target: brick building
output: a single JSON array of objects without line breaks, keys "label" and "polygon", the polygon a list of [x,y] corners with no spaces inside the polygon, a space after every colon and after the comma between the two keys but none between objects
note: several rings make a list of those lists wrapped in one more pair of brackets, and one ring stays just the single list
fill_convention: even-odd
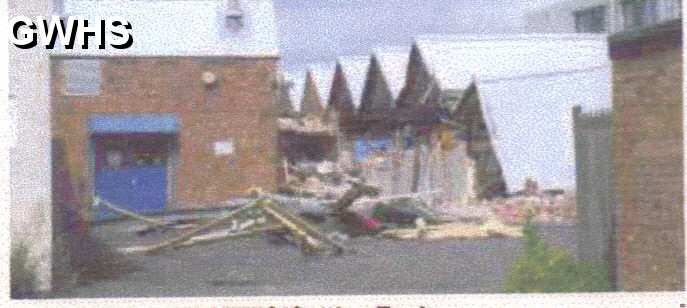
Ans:
[{"label": "brick building", "polygon": [[683,102],[682,21],[678,19],[648,27],[641,27],[614,34],[609,39],[611,57],[613,61],[613,108],[615,119],[613,132],[616,185],[618,207],[617,218],[618,264],[617,271],[619,288],[629,291],[673,291],[684,290],[684,270],[683,129],[682,106]]},{"label": "brick building", "polygon": [[[54,54],[51,61],[53,137],[63,141],[67,163],[79,198],[87,203],[93,194],[139,212],[150,213],[216,206],[230,198],[244,195],[251,186],[274,190],[278,180],[277,124],[278,110],[278,54],[272,5],[270,0],[246,1],[203,0],[199,1],[135,1],[122,6],[116,1],[65,1],[64,15],[105,16],[119,15],[127,18],[133,25],[134,45],[128,50],[64,50]],[[102,210],[94,212],[96,219],[111,217],[111,213]]]}]

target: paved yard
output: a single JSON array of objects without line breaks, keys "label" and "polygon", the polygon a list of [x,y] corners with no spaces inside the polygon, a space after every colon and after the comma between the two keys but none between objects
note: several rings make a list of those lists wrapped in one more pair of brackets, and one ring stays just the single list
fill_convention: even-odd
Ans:
[{"label": "paved yard", "polygon": [[[512,239],[495,239],[429,242],[413,241],[399,241],[371,238],[356,238],[348,243],[357,253],[336,257],[305,257],[296,248],[286,245],[272,245],[262,238],[256,237],[166,252],[158,256],[127,256],[138,269],[115,279],[93,281],[70,291],[60,292],[57,297],[174,297],[201,296],[270,295],[402,294],[502,292],[505,274],[520,250],[520,241]],[[574,226],[547,226],[540,229],[542,234],[550,243],[574,249]],[[123,223],[98,226],[96,235],[115,247],[126,246],[132,237],[123,231]],[[153,236],[144,241],[155,242],[160,238]]]}]

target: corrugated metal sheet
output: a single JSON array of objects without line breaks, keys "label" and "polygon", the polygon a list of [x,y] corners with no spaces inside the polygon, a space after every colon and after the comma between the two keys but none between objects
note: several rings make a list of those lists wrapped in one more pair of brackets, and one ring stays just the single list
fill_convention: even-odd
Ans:
[{"label": "corrugated metal sheet", "polygon": [[572,70],[584,68],[609,65],[606,39],[605,35],[581,34],[571,34],[559,35],[548,34],[544,35],[514,35],[467,37],[447,36],[420,36],[415,40],[425,64],[443,89],[465,89],[477,74],[482,79],[505,78],[559,71]]},{"label": "corrugated metal sheet", "polygon": [[477,37],[426,36],[418,38],[416,42],[424,61],[443,89],[465,89],[476,79],[484,116],[509,190],[514,191],[521,189],[526,178],[530,177],[538,181],[541,188],[561,188],[575,190],[575,162],[571,112],[573,105],[581,105],[586,110],[608,108],[611,104],[610,66],[605,35],[569,34],[559,35],[547,34],[543,35],[512,35]]},{"label": "corrugated metal sheet", "polygon": [[80,49],[80,44],[73,50],[55,50],[55,54],[74,55],[106,56],[121,55],[156,56],[278,56],[276,24],[271,0],[241,0],[241,9],[244,13],[242,30],[235,32],[227,28],[227,16],[226,0],[181,0],[159,1],[119,0],[101,0],[97,1],[79,0],[65,0],[63,16],[83,16],[89,18],[123,17],[131,23],[134,42],[132,48],[120,50],[111,47],[103,50],[98,49],[97,44],[89,44],[89,50]]},{"label": "corrugated metal sheet", "polygon": [[607,108],[611,105],[610,67],[599,67],[582,70],[524,76],[520,78],[485,80],[477,83],[483,110],[497,156],[501,164],[506,182],[511,191],[521,189],[527,176],[537,180],[542,188],[561,188],[575,190],[575,160],[571,108],[577,104],[585,106],[586,111]]}]

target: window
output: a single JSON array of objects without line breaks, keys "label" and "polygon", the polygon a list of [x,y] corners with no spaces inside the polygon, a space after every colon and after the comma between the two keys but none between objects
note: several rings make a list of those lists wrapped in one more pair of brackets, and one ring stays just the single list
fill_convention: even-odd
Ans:
[{"label": "window", "polygon": [[63,64],[65,75],[65,87],[64,89],[65,95],[81,95],[94,96],[100,94],[101,78],[101,65],[100,60],[94,59],[72,59],[68,60],[64,60]]},{"label": "window", "polygon": [[623,24],[625,29],[631,29],[638,28],[654,24],[658,22],[657,0],[624,0],[622,3]]},{"label": "window", "polygon": [[240,0],[226,0],[225,22],[227,29],[233,32],[237,32],[244,28],[244,14],[243,10],[241,6]]},{"label": "window", "polygon": [[677,19],[681,17],[682,10],[681,5],[682,4],[682,0],[668,0],[666,4],[665,13],[665,15],[663,19],[668,20]]},{"label": "window", "polygon": [[599,6],[590,8],[574,12],[576,32],[581,33],[602,33],[606,31],[606,6]]}]

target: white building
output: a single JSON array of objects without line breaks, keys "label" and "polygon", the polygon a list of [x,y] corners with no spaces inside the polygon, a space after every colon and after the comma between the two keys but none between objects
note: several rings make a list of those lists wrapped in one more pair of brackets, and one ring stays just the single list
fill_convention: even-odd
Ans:
[{"label": "white building", "polygon": [[[52,206],[51,189],[51,163],[50,94],[50,72],[48,51],[39,47],[31,49],[20,49],[9,45],[9,107],[12,118],[11,125],[14,130],[13,134],[3,134],[0,150],[5,154],[5,149],[9,146],[9,166],[1,166],[0,171],[9,169],[10,179],[10,225],[11,247],[16,248],[20,245],[26,245],[29,251],[29,261],[35,268],[37,283],[37,291],[46,292],[51,289],[52,230],[51,219]],[[8,8],[9,18],[20,15],[30,17],[51,15],[54,9],[52,0],[10,0]],[[6,121],[0,121],[4,129],[8,129]],[[2,158],[3,165],[8,161]]]},{"label": "white building", "polygon": [[534,10],[526,14],[525,26],[526,32],[543,33],[612,33],[659,23],[678,18],[681,14],[681,0],[564,0],[549,6]]}]

